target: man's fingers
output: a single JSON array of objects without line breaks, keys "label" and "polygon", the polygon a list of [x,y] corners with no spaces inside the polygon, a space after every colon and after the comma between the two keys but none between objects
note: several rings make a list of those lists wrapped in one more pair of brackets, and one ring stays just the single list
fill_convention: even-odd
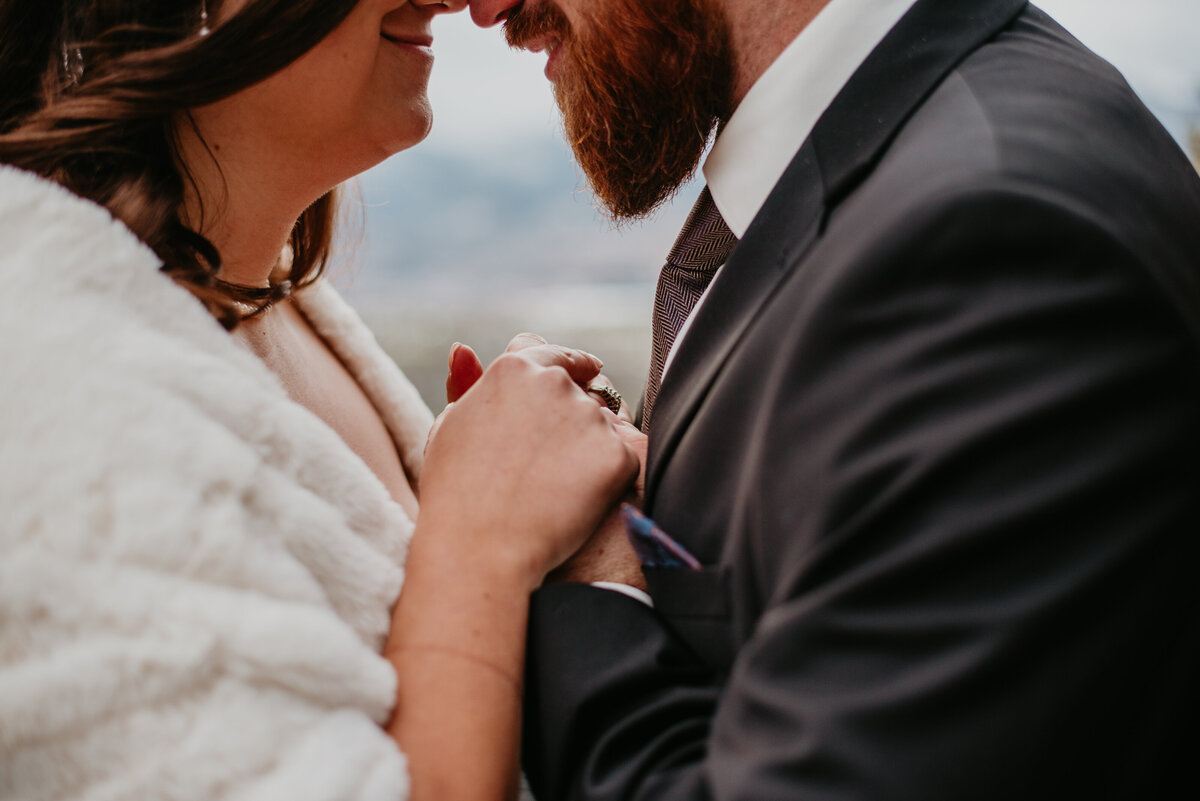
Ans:
[{"label": "man's fingers", "polygon": [[452,403],[460,399],[483,374],[483,366],[476,353],[468,346],[456,342],[450,351],[446,389],[447,402]]},{"label": "man's fingers", "polygon": [[615,426],[616,433],[634,454],[638,461],[638,474],[635,484],[635,491],[639,502],[644,496],[646,475],[645,470],[648,448],[648,440],[645,434],[630,423],[622,419],[618,419]]}]

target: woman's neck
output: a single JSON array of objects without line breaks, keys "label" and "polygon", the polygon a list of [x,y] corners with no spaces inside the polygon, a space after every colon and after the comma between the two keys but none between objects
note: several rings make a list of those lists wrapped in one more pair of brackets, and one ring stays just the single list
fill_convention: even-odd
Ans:
[{"label": "woman's neck", "polygon": [[251,152],[236,142],[203,142],[193,130],[185,126],[180,136],[181,156],[194,180],[186,199],[186,221],[216,247],[221,258],[219,277],[226,281],[245,286],[266,287],[300,214],[324,192],[320,189],[297,182],[295,165],[275,164],[271,154]]}]

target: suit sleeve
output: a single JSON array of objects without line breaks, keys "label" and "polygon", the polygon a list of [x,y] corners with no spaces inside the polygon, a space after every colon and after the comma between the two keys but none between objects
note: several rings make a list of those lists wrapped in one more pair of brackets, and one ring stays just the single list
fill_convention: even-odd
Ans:
[{"label": "suit sleeve", "polygon": [[727,801],[1103,797],[1162,780],[1153,766],[1183,753],[1177,719],[1196,707],[1197,593],[1191,571],[1198,553],[1195,450],[1200,446],[1200,394],[1195,343],[1134,255],[1092,223],[1047,202],[998,192],[929,207],[886,232],[842,273],[808,286],[828,308],[783,331],[762,382],[771,390],[749,404],[771,433],[737,469],[742,517],[729,525],[761,550],[753,570],[763,610],[725,679],[711,675],[650,610],[590,588],[554,586],[535,596],[530,652],[527,765],[540,799]]}]

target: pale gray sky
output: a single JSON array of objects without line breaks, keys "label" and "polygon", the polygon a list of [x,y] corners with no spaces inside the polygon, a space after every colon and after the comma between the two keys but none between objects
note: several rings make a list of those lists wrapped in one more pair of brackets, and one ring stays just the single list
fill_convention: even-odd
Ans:
[{"label": "pale gray sky", "polygon": [[[501,154],[519,140],[543,137],[559,128],[549,87],[543,76],[544,56],[510,51],[503,43],[499,29],[479,30],[465,13],[439,19],[435,28],[437,62],[429,91],[435,107],[435,128],[424,148],[473,152],[483,157]],[[1145,99],[1161,116],[1195,114],[1200,98],[1200,0],[1045,0],[1038,4],[1099,53],[1116,64]],[[1179,135],[1180,118],[1166,121]]]}]

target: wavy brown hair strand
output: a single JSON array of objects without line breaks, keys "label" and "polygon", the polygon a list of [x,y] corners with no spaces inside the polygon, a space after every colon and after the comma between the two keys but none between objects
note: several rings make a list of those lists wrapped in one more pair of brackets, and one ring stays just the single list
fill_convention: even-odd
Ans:
[{"label": "wavy brown hair strand", "polygon": [[[358,0],[253,0],[205,36],[199,34],[201,2],[163,3],[140,0],[0,0],[0,75],[5,76],[0,96],[0,161],[41,175],[107,208],[158,255],[164,272],[193,293],[228,329],[247,316],[244,305],[261,306],[261,294],[216,281],[221,259],[215,246],[185,222],[184,203],[192,182],[181,161],[175,130],[189,110],[224,99],[272,75],[308,51],[344,19]],[[335,193],[328,193],[305,211],[292,231],[293,261],[290,280],[299,287],[319,277],[328,257],[336,213]],[[208,0],[211,15],[220,10],[218,0]]]}]

